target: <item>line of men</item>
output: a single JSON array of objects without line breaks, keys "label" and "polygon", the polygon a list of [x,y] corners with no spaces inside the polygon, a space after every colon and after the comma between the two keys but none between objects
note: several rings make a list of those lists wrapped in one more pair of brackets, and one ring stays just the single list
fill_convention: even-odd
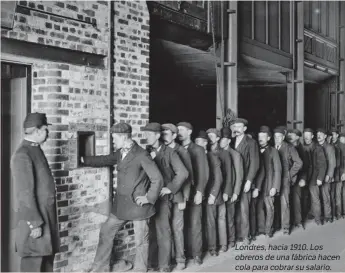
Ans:
[{"label": "line of men", "polygon": [[[202,254],[205,246],[212,256],[226,251],[238,241],[248,244],[262,233],[271,238],[276,230],[282,229],[285,234],[290,234],[293,226],[303,227],[308,213],[314,217],[317,224],[338,219],[345,214],[345,174],[344,145],[338,141],[339,135],[338,131],[333,131],[333,145],[326,142],[327,134],[324,129],[317,129],[317,142],[313,142],[314,132],[310,129],[305,129],[303,133],[304,144],[300,141],[301,133],[297,130],[287,130],[283,127],[274,128],[273,132],[266,126],[262,126],[258,133],[258,142],[246,133],[248,121],[237,117],[229,128],[224,128],[219,131],[214,128],[198,132],[194,143],[191,138],[193,128],[190,123],[166,124],[148,123],[143,130],[148,144],[146,150],[142,148],[131,138],[132,128],[128,124],[120,123],[113,126],[111,130],[117,151],[111,155],[86,157],[81,159],[85,166],[99,167],[117,165],[118,177],[118,185],[111,215],[101,228],[99,244],[91,271],[108,271],[113,239],[124,224],[128,221],[133,221],[135,235],[136,251],[135,270],[146,271],[151,266],[163,272],[170,272],[175,259],[177,271],[186,267],[186,257],[192,257],[197,265],[202,264]],[[128,270],[132,265],[125,261],[121,271]]]}]

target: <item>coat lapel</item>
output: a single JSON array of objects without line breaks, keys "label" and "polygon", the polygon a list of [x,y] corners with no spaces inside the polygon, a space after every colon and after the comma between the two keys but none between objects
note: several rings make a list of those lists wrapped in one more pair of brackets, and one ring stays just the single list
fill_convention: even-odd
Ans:
[{"label": "coat lapel", "polygon": [[120,160],[118,164],[118,169],[120,169],[127,165],[130,162],[135,158],[136,153],[138,146],[137,142],[136,144],[135,142],[132,148],[125,157],[124,159],[121,159],[121,153],[119,153]]}]

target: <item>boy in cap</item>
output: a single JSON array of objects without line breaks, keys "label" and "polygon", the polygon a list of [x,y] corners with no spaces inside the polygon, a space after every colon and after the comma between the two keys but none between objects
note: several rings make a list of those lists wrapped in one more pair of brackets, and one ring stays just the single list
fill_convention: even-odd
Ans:
[{"label": "boy in cap", "polygon": [[281,225],[283,229],[283,233],[287,235],[290,233],[290,187],[294,186],[297,180],[297,174],[301,169],[303,165],[302,161],[298,154],[297,150],[290,144],[284,141],[286,132],[281,128],[276,128],[274,131],[274,138],[275,148],[278,150],[282,166],[282,177],[280,193],[280,207],[281,211],[277,213],[279,213],[281,217]]},{"label": "boy in cap", "polygon": [[[232,162],[230,154],[219,147],[220,133],[216,128],[207,129],[207,133],[210,146],[210,150],[208,156],[210,171],[210,177],[207,185],[207,189],[209,193],[208,204],[206,207],[206,211],[208,232],[208,244],[209,250],[212,256],[217,255],[217,226],[218,228],[218,241],[220,245],[220,252],[226,252],[228,248],[227,241],[226,207],[225,202],[223,199],[223,194],[224,184],[230,184],[232,181]],[[221,177],[217,177],[220,173]]]},{"label": "boy in cap", "polygon": [[244,166],[244,182],[243,193],[241,194],[239,210],[238,214],[238,220],[241,225],[242,236],[244,244],[250,244],[250,217],[256,217],[256,215],[250,214],[250,204],[252,196],[255,198],[258,196],[258,190],[255,185],[255,177],[257,173],[259,166],[259,157],[258,146],[255,140],[245,135],[247,128],[248,121],[242,118],[236,118],[231,124],[233,132],[236,138],[234,145],[235,150],[239,152],[243,158]]},{"label": "boy in cap", "polygon": [[269,145],[269,143],[271,136],[271,130],[266,126],[261,126],[259,131],[258,138],[260,149],[260,166],[256,181],[256,186],[260,192],[257,203],[258,229],[259,234],[265,233],[267,237],[272,237],[273,235],[272,225],[274,220],[274,213],[275,209],[274,204],[274,197],[280,192],[281,186],[282,169],[281,162],[278,151]]},{"label": "boy in cap", "polygon": [[326,170],[327,164],[325,154],[321,146],[313,141],[314,133],[312,129],[306,128],[303,133],[304,141],[305,145],[304,146],[305,155],[308,159],[305,163],[305,167],[303,170],[299,183],[301,187],[307,186],[310,192],[311,212],[315,219],[317,225],[323,224],[321,222],[321,211],[320,190],[326,174]]},{"label": "boy in cap", "polygon": [[191,136],[193,128],[191,124],[187,122],[181,122],[177,124],[179,140],[182,142],[182,146],[189,152],[192,162],[194,183],[191,187],[189,202],[187,206],[186,229],[187,227],[187,248],[194,259],[194,262],[199,265],[203,264],[201,259],[203,242],[202,237],[202,202],[205,188],[208,178],[208,173],[207,158],[204,149],[203,149],[191,141]]},{"label": "boy in cap", "polygon": [[317,139],[319,144],[323,149],[326,156],[326,165],[327,169],[325,179],[324,177],[324,182],[321,188],[324,212],[324,222],[333,222],[332,214],[331,201],[331,184],[334,180],[334,171],[336,166],[336,162],[335,151],[334,147],[326,141],[327,133],[325,129],[319,128],[317,131]]},{"label": "boy in cap", "polygon": [[[135,270],[146,272],[148,267],[148,262],[149,244],[148,240],[149,234],[149,219],[156,213],[154,205],[160,194],[163,184],[163,178],[157,166],[152,159],[149,154],[132,139],[132,127],[126,123],[117,123],[110,129],[113,136],[114,143],[117,149],[114,153],[108,155],[96,156],[88,156],[81,158],[81,162],[86,166],[97,167],[102,167],[115,165],[118,172],[117,179],[117,189],[115,194],[114,203],[107,221],[102,224],[99,237],[99,241],[94,261],[90,270],[95,272],[104,271],[109,271],[110,260],[113,247],[113,241],[115,237],[124,225],[129,221],[133,221],[136,248],[135,263]],[[129,270],[132,266],[126,261],[121,271]]]},{"label": "boy in cap", "polygon": [[153,122],[147,124],[143,129],[147,143],[147,150],[158,167],[158,168],[163,176],[163,187],[161,190],[159,199],[155,202],[156,213],[153,219],[155,224],[156,234],[157,251],[156,256],[158,256],[158,266],[161,272],[171,272],[172,240],[171,222],[172,216],[172,203],[182,203],[184,200],[181,190],[183,184],[188,176],[188,172],[176,152],[171,148],[160,142],[161,132],[161,124]]},{"label": "boy in cap", "polygon": [[56,208],[56,201],[55,182],[50,169],[46,158],[40,146],[47,140],[49,132],[47,119],[45,113],[31,113],[26,116],[23,124],[25,136],[19,147],[12,156],[11,161],[11,170],[13,178],[14,188],[15,214],[16,218],[15,237],[16,251],[21,258],[20,267],[21,272],[53,272],[54,254],[58,252],[60,243],[59,238]]},{"label": "boy in cap", "polygon": [[192,163],[190,155],[187,150],[177,143],[175,141],[178,131],[177,127],[174,124],[168,123],[162,125],[162,137],[165,145],[173,149],[177,153],[184,165],[188,171],[188,177],[183,184],[181,192],[182,198],[178,200],[174,197],[175,201],[172,208],[172,223],[173,245],[174,254],[177,265],[175,269],[179,271],[184,269],[186,260],[184,249],[184,212],[186,207],[186,203],[189,199],[190,192],[190,188],[193,183],[193,174]]},{"label": "boy in cap", "polygon": [[221,131],[220,148],[229,153],[231,157],[232,163],[232,173],[231,180],[226,180],[223,187],[223,199],[226,204],[227,213],[228,235],[228,243],[230,248],[234,247],[236,239],[235,216],[235,205],[239,198],[241,191],[243,179],[243,160],[239,152],[236,151],[230,147],[231,140],[232,136],[232,131],[228,128],[222,128]]}]

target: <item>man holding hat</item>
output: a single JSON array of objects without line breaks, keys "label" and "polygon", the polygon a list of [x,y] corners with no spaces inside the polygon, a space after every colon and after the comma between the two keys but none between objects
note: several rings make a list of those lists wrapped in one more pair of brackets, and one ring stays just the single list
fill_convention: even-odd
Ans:
[{"label": "man holding hat", "polygon": [[188,172],[176,152],[171,148],[160,142],[161,132],[161,124],[153,122],[147,124],[143,129],[147,143],[147,150],[155,162],[163,177],[163,187],[161,190],[159,199],[155,202],[156,213],[153,218],[155,223],[156,235],[157,250],[158,264],[160,271],[165,272],[171,272],[172,231],[171,229],[172,203],[183,203],[184,201],[183,195],[181,189],[188,176]]},{"label": "man holding hat", "polygon": [[19,147],[12,156],[11,161],[11,168],[14,186],[15,214],[16,219],[15,238],[16,251],[21,258],[20,269],[21,272],[53,272],[54,254],[58,252],[60,243],[59,238],[56,208],[56,197],[55,182],[50,169],[46,158],[40,146],[48,139],[48,125],[45,113],[31,113],[26,116],[23,124],[25,136]]},{"label": "man holding hat", "polygon": [[309,187],[311,202],[311,212],[315,219],[316,224],[319,225],[321,224],[321,209],[320,192],[320,188],[322,185],[325,178],[327,165],[326,158],[325,154],[321,146],[313,141],[314,135],[313,130],[309,128],[305,128],[303,134],[305,146],[304,144],[305,157],[309,159],[304,163],[305,165],[299,183],[301,187],[307,186]]},{"label": "man holding hat", "polygon": [[203,263],[201,258],[203,241],[202,240],[202,203],[204,192],[208,178],[208,173],[207,158],[204,149],[200,147],[191,141],[191,136],[193,128],[191,124],[187,122],[181,122],[177,124],[179,140],[182,142],[182,146],[187,150],[191,157],[192,162],[194,183],[191,187],[189,202],[187,205],[186,229],[187,227],[187,248],[194,259],[194,262],[199,265]]},{"label": "man holding hat", "polygon": [[281,225],[283,229],[283,233],[288,235],[290,232],[290,187],[294,186],[297,180],[297,174],[301,169],[303,165],[302,161],[298,154],[297,150],[290,144],[284,141],[286,132],[281,128],[275,128],[274,131],[274,136],[275,148],[278,150],[282,166],[282,177],[280,193],[280,212],[278,211],[281,217]]},{"label": "man holding hat", "polygon": [[176,197],[174,196],[175,201],[172,206],[172,223],[173,245],[174,254],[177,265],[176,270],[183,270],[185,267],[185,263],[186,259],[184,251],[184,212],[186,208],[186,203],[189,199],[191,185],[193,184],[193,172],[191,159],[190,155],[187,150],[177,143],[175,141],[178,131],[177,127],[174,124],[168,123],[162,125],[162,137],[165,145],[173,149],[177,153],[184,165],[188,171],[188,177],[183,184],[181,192],[182,198],[181,200],[176,200]]},{"label": "man holding hat", "polygon": [[235,205],[239,198],[241,191],[243,179],[243,160],[241,155],[236,151],[230,147],[231,140],[232,136],[232,131],[228,128],[222,128],[221,131],[220,148],[229,153],[231,157],[232,165],[231,172],[232,170],[231,180],[226,180],[223,186],[223,199],[226,204],[227,210],[228,237],[228,243],[231,248],[235,246],[236,237],[235,218]]},{"label": "man holding hat", "polygon": [[275,209],[274,204],[274,197],[280,192],[281,186],[282,170],[281,161],[277,150],[269,145],[269,141],[271,137],[271,130],[266,126],[261,126],[259,131],[258,138],[260,149],[260,166],[256,181],[256,186],[260,192],[257,203],[258,229],[259,234],[265,233],[267,237],[272,237],[273,235],[272,225],[274,220],[274,213]]},{"label": "man holding hat", "polygon": [[334,171],[336,166],[336,162],[335,151],[334,147],[326,141],[327,133],[325,129],[319,128],[317,131],[317,138],[318,142],[323,149],[326,156],[326,167],[327,167],[325,179],[323,184],[321,188],[324,211],[324,222],[333,222],[332,216],[331,199],[331,184],[334,180]]},{"label": "man holding hat", "polygon": [[[243,192],[240,199],[240,206],[239,210],[238,215],[241,225],[242,237],[245,245],[250,243],[249,236],[250,238],[250,205],[252,194],[251,190],[253,189],[253,198],[256,198],[258,195],[258,190],[255,185],[255,177],[257,173],[259,166],[259,159],[258,146],[255,140],[245,135],[247,128],[248,121],[242,118],[236,118],[231,124],[233,131],[236,137],[234,145],[235,150],[239,152],[242,156],[244,164],[244,183]],[[252,217],[256,217],[256,215],[252,215]]]},{"label": "man holding hat", "polygon": [[[133,221],[136,248],[135,263],[135,270],[146,272],[148,267],[148,262],[149,244],[148,240],[149,234],[149,219],[156,213],[154,205],[160,194],[163,184],[163,178],[158,168],[148,153],[132,139],[132,127],[126,123],[117,123],[110,129],[113,136],[114,143],[117,149],[113,154],[102,156],[87,156],[80,159],[85,166],[98,167],[117,165],[117,189],[115,194],[114,203],[107,221],[102,224],[100,232],[98,245],[91,271],[109,271],[110,260],[113,247],[113,241],[116,235],[128,221]],[[127,261],[122,271],[128,270],[132,267]]]}]

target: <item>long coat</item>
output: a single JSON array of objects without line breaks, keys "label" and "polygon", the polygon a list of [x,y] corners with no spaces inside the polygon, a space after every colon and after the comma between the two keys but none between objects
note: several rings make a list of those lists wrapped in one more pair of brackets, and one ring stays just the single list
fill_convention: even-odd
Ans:
[{"label": "long coat", "polygon": [[209,168],[209,176],[205,191],[205,196],[206,201],[210,194],[212,194],[216,199],[214,204],[217,205],[224,203],[222,196],[222,190],[223,178],[221,168],[221,163],[218,152],[208,152],[207,155],[208,162]]},{"label": "long coat", "polygon": [[334,144],[336,159],[336,165],[334,173],[334,180],[335,182],[339,182],[341,181],[341,177],[345,172],[345,146],[344,144],[339,142],[339,140]]},{"label": "long coat", "polygon": [[[221,171],[223,179],[222,187],[221,189],[222,193],[226,193],[224,191],[227,186],[225,185],[231,185],[233,181],[233,171],[232,173],[233,168],[233,164],[231,156],[229,152],[219,148],[218,146],[216,151],[218,155],[221,165]],[[231,195],[229,195],[230,197],[231,199]]]},{"label": "long coat", "polygon": [[336,166],[336,159],[335,150],[332,144],[329,144],[329,143],[325,141],[323,145],[320,146],[323,148],[326,157],[327,165],[326,176],[327,174],[330,178],[329,183],[332,182],[332,181],[334,177],[334,173]]},{"label": "long coat", "polygon": [[224,193],[229,194],[227,195],[231,198],[233,194],[236,194],[238,197],[240,194],[244,177],[243,168],[243,160],[241,154],[230,147],[226,150],[230,154],[232,161],[232,174],[230,183],[226,183],[224,186]]},{"label": "long coat", "polygon": [[[109,155],[101,156],[88,156],[84,158],[84,166],[101,167],[117,165],[118,177],[117,188],[112,209],[112,213],[120,219],[123,220],[141,220],[149,218],[155,214],[155,210],[154,205],[158,197],[163,185],[163,178],[157,166],[147,152],[135,142],[133,146],[123,160],[121,157],[121,149]],[[137,205],[135,201],[136,197],[146,195],[149,203],[142,206]]]},{"label": "long coat", "polygon": [[[13,155],[11,159],[11,168],[14,186],[16,223],[15,240],[16,250],[21,257],[34,256],[45,256],[52,255],[58,252],[60,247],[56,209],[56,196],[55,183],[52,174],[45,156],[39,145],[29,141],[23,140],[19,147]],[[34,228],[38,227],[42,227],[42,236],[35,239],[29,236],[31,232],[30,225]]]}]

